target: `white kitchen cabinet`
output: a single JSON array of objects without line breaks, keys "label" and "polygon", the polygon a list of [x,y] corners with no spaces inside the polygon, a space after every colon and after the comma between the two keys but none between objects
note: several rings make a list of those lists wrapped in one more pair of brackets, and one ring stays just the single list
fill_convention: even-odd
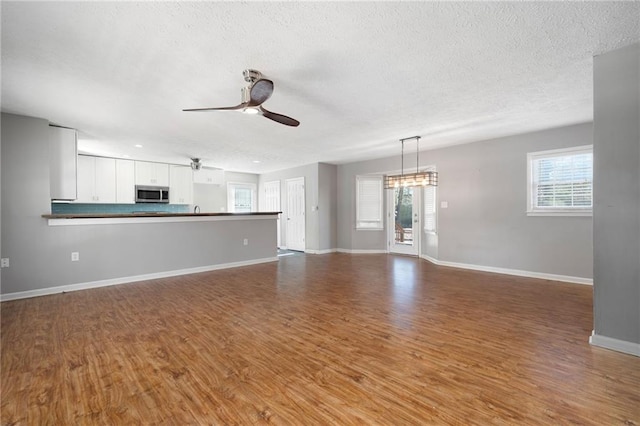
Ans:
[{"label": "white kitchen cabinet", "polygon": [[116,203],[116,172],[115,159],[80,155],[77,160],[77,188],[78,192],[76,202],[81,203]]},{"label": "white kitchen cabinet", "polygon": [[116,173],[116,203],[127,204],[135,204],[135,166],[133,160],[129,160],[115,159]]},{"label": "white kitchen cabinet", "polygon": [[212,169],[200,168],[202,169],[193,172],[193,182],[195,183],[220,185],[224,184],[224,170],[218,169]]},{"label": "white kitchen cabinet", "polygon": [[77,133],[75,129],[63,128],[49,125],[49,132],[50,137],[49,142],[50,178],[50,198],[53,200],[75,200],[77,197]]},{"label": "white kitchen cabinet", "polygon": [[170,204],[193,204],[193,172],[191,167],[175,165],[170,165],[169,169],[170,179],[170,191],[169,195],[170,199]]},{"label": "white kitchen cabinet", "polygon": [[160,186],[169,187],[169,164],[151,162],[135,161],[135,185]]}]

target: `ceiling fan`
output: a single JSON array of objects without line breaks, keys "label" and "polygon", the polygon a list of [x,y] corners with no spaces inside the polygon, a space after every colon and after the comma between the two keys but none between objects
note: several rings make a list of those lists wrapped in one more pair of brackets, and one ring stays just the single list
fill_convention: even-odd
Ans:
[{"label": "ceiling fan", "polygon": [[265,101],[271,97],[274,89],[274,82],[268,79],[262,78],[262,74],[258,71],[246,68],[243,72],[244,80],[250,84],[246,87],[242,87],[242,101],[238,106],[226,107],[200,108],[194,109],[182,109],[187,112],[198,111],[222,111],[226,110],[239,111],[249,114],[259,114],[269,119],[288,126],[296,127],[301,123],[290,117],[266,110],[262,105]]}]

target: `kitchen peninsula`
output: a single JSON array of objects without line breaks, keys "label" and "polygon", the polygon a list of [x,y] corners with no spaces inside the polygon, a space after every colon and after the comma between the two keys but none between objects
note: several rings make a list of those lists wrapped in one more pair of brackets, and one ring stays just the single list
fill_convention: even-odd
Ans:
[{"label": "kitchen peninsula", "polygon": [[[7,265],[2,270],[0,300],[9,300],[154,279],[168,279],[173,276],[273,261],[277,260],[277,213],[186,213],[192,208],[190,202],[180,211],[153,213],[131,212],[144,209],[127,199],[129,212],[115,212],[110,209],[100,210],[104,203],[113,202],[100,199],[95,206],[98,212],[52,210],[49,140],[52,132],[47,119],[2,113],[2,253]],[[24,158],[38,165],[25,173]],[[227,200],[225,195],[209,207],[218,208]],[[163,210],[173,210],[172,204],[165,204]],[[160,292],[163,281],[157,281],[158,286]],[[234,175],[233,179],[237,180],[242,176]]]},{"label": "kitchen peninsula", "polygon": [[250,213],[148,213],[122,214],[43,214],[42,218],[49,240],[55,241],[55,249],[48,251],[47,270],[41,272],[44,286],[38,289],[3,293],[2,300],[8,300],[162,278],[267,262],[277,261],[276,234],[276,222],[279,212],[256,212]]}]

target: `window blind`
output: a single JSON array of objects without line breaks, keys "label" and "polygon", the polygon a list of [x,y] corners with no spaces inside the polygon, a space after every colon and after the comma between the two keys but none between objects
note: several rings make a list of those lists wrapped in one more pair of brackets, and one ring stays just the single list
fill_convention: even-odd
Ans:
[{"label": "window blind", "polygon": [[427,186],[423,188],[424,202],[424,230],[428,232],[436,232],[436,186]]},{"label": "window blind", "polygon": [[383,229],[383,180],[382,176],[356,176],[356,229]]},{"label": "window blind", "polygon": [[531,172],[530,181],[530,204],[529,211],[555,211],[588,210],[592,209],[593,189],[593,155],[591,147],[578,149],[562,150],[530,154],[530,168]]}]

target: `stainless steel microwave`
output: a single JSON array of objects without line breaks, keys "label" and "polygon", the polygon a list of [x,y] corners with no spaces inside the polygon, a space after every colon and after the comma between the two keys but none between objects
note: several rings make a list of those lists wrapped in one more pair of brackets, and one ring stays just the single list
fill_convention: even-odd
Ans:
[{"label": "stainless steel microwave", "polygon": [[135,190],[136,197],[135,199],[136,203],[169,203],[169,187],[152,186],[148,186],[136,185]]}]

